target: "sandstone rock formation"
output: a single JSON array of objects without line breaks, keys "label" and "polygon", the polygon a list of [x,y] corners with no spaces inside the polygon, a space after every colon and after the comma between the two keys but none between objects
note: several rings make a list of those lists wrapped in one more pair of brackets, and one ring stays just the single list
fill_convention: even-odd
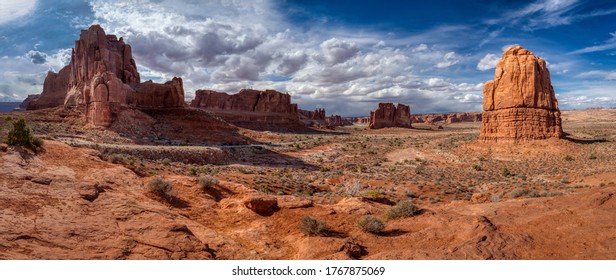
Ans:
[{"label": "sandstone rock formation", "polygon": [[30,105],[27,109],[35,109],[48,108],[63,105],[67,107],[77,107],[83,110],[90,125],[108,127],[114,120],[119,112],[127,108],[155,108],[178,107],[184,106],[184,93],[181,78],[175,78],[171,81],[161,85],[150,82],[140,83],[140,76],[137,70],[130,45],[124,43],[122,37],[118,40],[115,35],[107,35],[99,25],[93,25],[89,29],[80,31],[80,39],[75,42],[70,63],[57,74],[50,72],[45,80],[44,89],[39,98]]},{"label": "sandstone rock formation", "polygon": [[190,104],[191,107],[203,109],[213,113],[232,123],[239,124],[246,123],[281,124],[299,124],[299,114],[297,104],[292,104],[290,95],[273,90],[267,90],[263,91],[248,89],[243,89],[236,94],[230,95],[226,93],[207,90],[197,90],[194,98]]},{"label": "sandstone rock formation", "polygon": [[411,122],[410,107],[404,104],[400,104],[396,107],[393,103],[379,103],[378,108],[374,112],[370,112],[370,116],[369,127],[372,129],[376,129],[388,127],[404,127],[408,128],[412,127]]},{"label": "sandstone rock formation", "polygon": [[449,123],[447,124],[462,122],[477,122],[481,121],[482,117],[482,113],[478,112],[465,112],[463,113],[451,113],[429,114],[415,114],[411,116],[413,123],[422,123],[433,124],[439,122]]},{"label": "sandstone rock formation", "polygon": [[43,91],[40,96],[35,102],[31,102],[26,109],[31,110],[46,108],[56,107],[64,104],[64,98],[65,98],[71,73],[71,68],[65,67],[57,73],[49,71],[45,80],[44,83]]},{"label": "sandstone rock formation", "polygon": [[28,95],[26,99],[25,98],[19,106],[19,108],[22,110],[32,110],[35,108],[37,100],[39,99],[41,95],[39,94],[31,94],[33,95]]},{"label": "sandstone rock formation", "polygon": [[279,209],[278,205],[278,201],[275,197],[257,196],[250,196],[243,201],[245,207],[253,211],[258,214],[263,215],[270,215]]},{"label": "sandstone rock formation", "polygon": [[327,120],[325,109],[321,108],[318,108],[313,111],[298,109],[299,115],[299,119],[305,126],[310,127],[323,128],[327,127],[327,123],[326,118]]},{"label": "sandstone rock formation", "polygon": [[484,86],[484,96],[482,122],[480,140],[486,142],[513,142],[554,138],[559,138],[563,135],[560,112],[553,88],[551,84],[549,71],[546,66],[546,62],[536,56],[531,52],[519,46],[513,46],[506,50],[497,65],[494,80],[486,82]]},{"label": "sandstone rock formation", "polygon": [[360,117],[358,118],[357,119],[357,123],[362,124],[369,124],[370,120],[370,117]]},{"label": "sandstone rock formation", "polygon": [[340,115],[332,115],[326,119],[327,125],[328,127],[332,128],[340,126],[344,126],[343,119]]},{"label": "sandstone rock formation", "polygon": [[299,109],[299,114],[304,117],[310,120],[321,121],[325,121],[326,116],[325,109],[321,108],[318,108],[313,111]]}]

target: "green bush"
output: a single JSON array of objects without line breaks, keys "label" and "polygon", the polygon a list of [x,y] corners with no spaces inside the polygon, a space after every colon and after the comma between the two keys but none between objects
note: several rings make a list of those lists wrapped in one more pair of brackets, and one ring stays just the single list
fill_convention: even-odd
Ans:
[{"label": "green bush", "polygon": [[325,221],[318,220],[313,218],[309,216],[305,216],[301,219],[300,224],[300,228],[303,233],[310,236],[324,236],[327,234],[328,228],[325,222]]},{"label": "green bush", "polygon": [[199,185],[204,191],[214,186],[219,184],[219,181],[215,178],[209,175],[203,175],[198,178],[198,183]]},{"label": "green bush", "polygon": [[148,189],[153,193],[162,197],[170,198],[172,189],[172,185],[170,182],[159,176],[158,176],[148,183]]},{"label": "green bush", "polygon": [[414,216],[420,212],[420,210],[412,201],[408,200],[404,200],[389,209],[386,213],[386,220],[391,220],[399,218],[410,217]]},{"label": "green bush", "polygon": [[384,223],[379,219],[371,215],[365,215],[360,218],[357,222],[358,227],[364,231],[369,233],[378,234],[382,233],[382,232],[384,228]]},{"label": "green bush", "polygon": [[28,127],[24,118],[22,118],[13,122],[13,128],[8,132],[8,136],[6,142],[7,144],[12,145],[20,146],[32,149],[35,149],[33,137],[29,127]]},{"label": "green bush", "polygon": [[383,193],[381,191],[375,190],[369,190],[365,192],[364,196],[370,198],[378,198],[383,196]]}]

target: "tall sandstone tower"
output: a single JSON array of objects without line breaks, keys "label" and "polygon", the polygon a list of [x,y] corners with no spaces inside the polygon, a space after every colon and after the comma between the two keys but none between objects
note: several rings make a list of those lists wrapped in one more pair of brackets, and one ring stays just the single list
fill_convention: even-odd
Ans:
[{"label": "tall sandstone tower", "polygon": [[81,108],[85,115],[88,124],[99,127],[107,127],[111,125],[121,111],[127,109],[162,108],[181,107],[185,105],[182,79],[175,77],[170,81],[163,84],[158,84],[151,81],[141,82],[135,61],[132,56],[131,46],[125,43],[121,37],[119,41],[115,35],[106,34],[102,27],[94,25],[89,28],[80,32],[80,38],[75,42],[70,63],[57,73],[49,72],[44,84],[43,91],[39,97],[29,103],[27,109],[32,110],[61,106]]},{"label": "tall sandstone tower", "polygon": [[561,138],[563,134],[561,123],[561,116],[553,88],[551,84],[549,71],[546,66],[546,62],[520,46],[514,46],[506,49],[497,65],[494,79],[485,83],[484,88],[483,112],[480,141],[485,142],[520,142],[553,138]]}]

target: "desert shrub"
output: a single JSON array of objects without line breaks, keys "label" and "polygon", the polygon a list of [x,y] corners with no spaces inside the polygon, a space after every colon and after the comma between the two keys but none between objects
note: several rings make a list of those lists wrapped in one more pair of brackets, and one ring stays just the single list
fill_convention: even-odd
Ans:
[{"label": "desert shrub", "polygon": [[477,171],[481,171],[482,170],[481,166],[477,164],[473,164],[472,167],[473,169]]},{"label": "desert shrub", "polygon": [[370,215],[365,215],[360,218],[357,222],[358,227],[364,231],[365,232],[376,234],[380,234],[383,231],[384,227],[384,223],[379,219],[374,216]]},{"label": "desert shrub", "polygon": [[300,224],[300,228],[303,233],[310,236],[323,236],[327,234],[328,229],[326,224],[325,221],[318,220],[309,216],[305,216],[301,219]]},{"label": "desert shrub", "polygon": [[510,170],[506,168],[502,168],[501,171],[501,175],[505,177],[507,177],[511,175],[512,175],[510,171],[508,171]]},{"label": "desert shrub", "polygon": [[561,180],[561,183],[565,184],[569,184],[570,182],[569,178],[567,176],[563,176]]},{"label": "desert shrub", "polygon": [[598,158],[593,154],[592,153],[589,157],[590,160],[594,160]]},{"label": "desert shrub", "polygon": [[386,216],[386,220],[390,220],[407,217],[411,217],[419,213],[420,210],[412,201],[408,200],[404,200],[391,207],[386,213],[385,218]]},{"label": "desert shrub", "polygon": [[521,188],[517,188],[513,190],[508,195],[512,198],[517,198],[527,194],[529,190]]},{"label": "desert shrub", "polygon": [[383,194],[382,195],[381,191],[375,190],[368,190],[365,194],[364,196],[366,197],[373,198],[381,197]]},{"label": "desert shrub", "polygon": [[342,186],[342,189],[343,193],[349,196],[353,197],[358,196],[364,187],[360,180],[352,180],[354,181],[349,181],[345,182]]},{"label": "desert shrub", "polygon": [[42,149],[44,145],[44,140],[38,137],[34,136],[33,139],[32,143],[34,148],[38,150],[38,149]]},{"label": "desert shrub", "polygon": [[495,194],[490,196],[490,201],[493,202],[500,202],[502,199],[502,194]]},{"label": "desert shrub", "polygon": [[415,192],[411,191],[406,191],[405,194],[406,197],[411,198],[416,198],[417,196]]},{"label": "desert shrub", "polygon": [[219,181],[215,178],[209,175],[203,175],[198,178],[198,183],[200,187],[204,190],[206,190],[214,186],[219,184]]},{"label": "desert shrub", "polygon": [[162,197],[166,197],[167,198],[171,196],[172,186],[170,182],[159,176],[157,177],[156,177],[148,183],[148,189],[153,193]]},{"label": "desert shrub", "polygon": [[33,137],[29,127],[28,127],[24,118],[22,118],[13,122],[13,127],[8,133],[8,137],[6,143],[10,145],[22,146],[28,148],[34,149],[35,147],[33,143]]},{"label": "desert shrub", "polygon": [[126,158],[125,155],[119,154],[111,154],[106,156],[106,160],[112,163],[117,164],[121,164],[126,162]]},{"label": "desert shrub", "polygon": [[573,161],[574,160],[573,157],[569,156],[571,155],[566,155],[568,156],[565,156],[564,160],[567,161]]}]

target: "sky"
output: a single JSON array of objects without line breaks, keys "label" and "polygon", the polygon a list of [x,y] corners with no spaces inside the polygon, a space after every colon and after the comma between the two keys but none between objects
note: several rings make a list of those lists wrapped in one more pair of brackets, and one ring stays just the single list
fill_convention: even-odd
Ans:
[{"label": "sky", "polygon": [[461,1],[447,0],[415,1],[314,0],[310,1],[282,0],[135,0],[131,1],[95,0],[0,0],[0,101],[22,100],[29,94],[40,94],[47,71],[59,71],[70,59],[71,50],[80,30],[99,23],[108,34],[115,34],[130,45],[143,81],[165,82],[175,76],[183,77],[187,101],[192,99],[196,89],[210,89],[234,93],[243,88],[272,89],[291,94],[293,102],[303,109],[325,108],[328,115],[365,116],[381,102],[405,103],[411,106],[412,113],[427,113],[481,111],[483,83],[494,78],[494,69],[504,49],[512,45],[521,45],[547,61],[561,110],[616,106],[616,3],[612,0]]}]

